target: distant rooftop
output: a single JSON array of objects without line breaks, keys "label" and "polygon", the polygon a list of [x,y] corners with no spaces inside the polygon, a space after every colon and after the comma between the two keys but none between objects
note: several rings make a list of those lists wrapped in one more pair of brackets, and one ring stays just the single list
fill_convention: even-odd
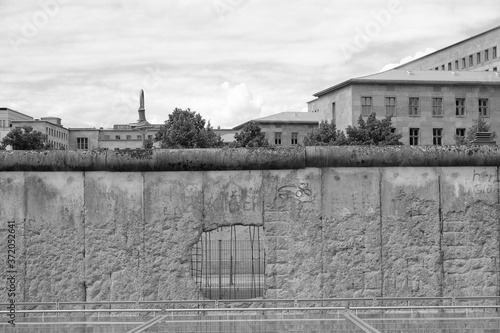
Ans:
[{"label": "distant rooftop", "polygon": [[351,79],[338,84],[314,94],[314,96],[318,97],[352,84],[420,84],[443,85],[500,85],[500,77],[498,72],[486,71],[424,71],[402,70],[390,70],[384,72]]},{"label": "distant rooftop", "polygon": [[[261,124],[282,123],[310,123],[312,124],[319,123],[322,119],[319,113],[303,112],[282,112],[277,114],[276,114],[256,119],[252,120],[253,121]],[[242,127],[250,121],[244,123],[233,128],[234,130],[238,130],[242,128]]]},{"label": "distant rooftop", "polygon": [[13,110],[9,108],[4,107],[0,107],[0,111],[5,111],[14,112],[23,116],[33,119],[34,118],[30,116],[15,110]]}]

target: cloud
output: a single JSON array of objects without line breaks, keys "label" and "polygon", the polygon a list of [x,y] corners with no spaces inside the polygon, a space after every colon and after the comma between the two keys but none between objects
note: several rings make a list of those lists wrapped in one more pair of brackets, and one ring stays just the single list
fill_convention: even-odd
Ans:
[{"label": "cloud", "polygon": [[405,57],[398,62],[399,63],[393,63],[387,64],[379,71],[381,72],[389,70],[401,65],[405,64],[414,60],[422,57],[436,51],[435,49],[431,48],[427,48],[423,51],[419,51],[413,56],[409,56]]},{"label": "cloud", "polygon": [[263,98],[254,96],[245,83],[241,83],[233,86],[227,81],[222,83],[220,87],[226,92],[226,97],[225,104],[220,112],[217,113],[218,121],[220,123],[224,126],[234,127],[250,119],[258,118],[261,114],[262,109],[264,105],[264,101]]}]

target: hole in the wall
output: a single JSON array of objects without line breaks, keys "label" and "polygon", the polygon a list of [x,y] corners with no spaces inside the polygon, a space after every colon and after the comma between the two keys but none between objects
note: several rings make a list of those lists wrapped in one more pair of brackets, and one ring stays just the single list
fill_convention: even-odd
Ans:
[{"label": "hole in the wall", "polygon": [[191,263],[192,276],[196,283],[202,296],[208,299],[247,299],[263,297],[265,288],[265,253],[263,243],[263,228],[258,226],[250,226],[232,225],[234,226],[222,227],[211,231],[203,232],[198,241],[192,248]]}]

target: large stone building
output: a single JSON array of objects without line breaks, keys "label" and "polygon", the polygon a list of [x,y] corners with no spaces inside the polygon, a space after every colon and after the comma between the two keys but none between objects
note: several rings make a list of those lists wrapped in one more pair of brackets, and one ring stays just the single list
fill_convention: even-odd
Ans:
[{"label": "large stone building", "polygon": [[396,131],[403,134],[402,143],[413,145],[430,145],[455,144],[455,136],[464,136],[467,128],[480,116],[487,119],[494,131],[500,132],[500,82],[497,70],[500,61],[497,55],[497,49],[500,38],[500,26],[389,71],[348,80],[314,94],[316,98],[308,103],[308,112],[320,114],[322,119],[335,122],[340,130],[356,124],[360,115],[367,116],[373,112],[380,118],[389,115],[394,116],[393,123]]},{"label": "large stone building", "polygon": [[464,136],[466,129],[473,124],[473,120],[479,117],[486,118],[496,132],[500,133],[500,78],[497,72],[459,72],[391,70],[382,73],[351,79],[316,93],[317,99],[309,102],[309,112],[318,113],[325,119],[334,120],[341,130],[350,125],[356,125],[359,116],[368,116],[374,112],[379,119],[389,115],[393,116],[392,122],[397,132],[403,134],[402,143],[413,145],[455,145],[455,135]]},{"label": "large stone building", "polygon": [[500,59],[498,56],[498,47],[500,43],[500,26],[464,40],[444,48],[425,56],[397,67],[396,69],[425,70],[469,71],[497,71],[500,64]]}]

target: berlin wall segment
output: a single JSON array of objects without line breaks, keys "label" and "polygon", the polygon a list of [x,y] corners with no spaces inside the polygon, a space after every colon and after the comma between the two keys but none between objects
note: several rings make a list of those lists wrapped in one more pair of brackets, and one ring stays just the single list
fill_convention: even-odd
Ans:
[{"label": "berlin wall segment", "polygon": [[[73,301],[191,299],[199,297],[190,270],[191,249],[203,232],[233,224],[263,226],[263,247],[266,252],[265,298],[351,297],[370,296],[440,296],[497,295],[499,287],[498,167],[464,167],[334,167],[270,170],[155,172],[62,171],[50,172],[0,172],[0,239],[7,240],[9,220],[16,223],[16,301]],[[8,302],[8,291],[4,282],[0,287],[0,302]],[[8,254],[7,241],[0,243],[1,253]],[[1,267],[2,280],[7,281],[6,268]]]}]

